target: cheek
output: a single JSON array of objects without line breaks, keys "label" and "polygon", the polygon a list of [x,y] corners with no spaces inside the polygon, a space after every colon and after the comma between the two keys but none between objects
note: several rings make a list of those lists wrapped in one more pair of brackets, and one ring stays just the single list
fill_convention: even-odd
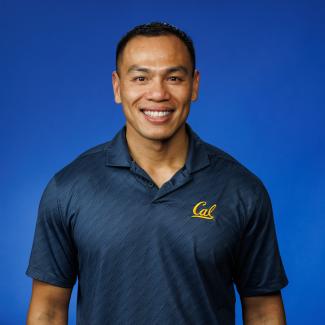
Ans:
[{"label": "cheek", "polygon": [[143,97],[145,93],[145,90],[138,87],[133,87],[135,86],[130,87],[129,85],[121,85],[121,94],[122,104],[123,102],[126,104],[131,104],[137,101]]},{"label": "cheek", "polygon": [[190,105],[191,102],[192,92],[188,91],[187,89],[176,94],[175,95],[174,97],[180,105],[184,106],[185,105]]},{"label": "cheek", "polygon": [[188,86],[190,85],[185,85],[183,86],[177,87],[173,87],[170,89],[170,93],[178,102],[182,103],[186,103],[191,101],[192,91],[192,87]]}]

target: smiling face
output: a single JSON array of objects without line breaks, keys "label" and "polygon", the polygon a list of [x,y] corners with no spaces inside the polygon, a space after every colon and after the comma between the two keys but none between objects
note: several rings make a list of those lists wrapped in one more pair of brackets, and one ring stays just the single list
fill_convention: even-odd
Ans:
[{"label": "smiling face", "polygon": [[115,102],[122,104],[128,133],[150,140],[167,140],[181,130],[185,130],[185,123],[189,112],[191,101],[195,100],[198,94],[199,74],[196,69],[192,74],[193,68],[190,55],[185,44],[173,34],[155,37],[137,36],[129,41],[124,49],[119,61],[118,72],[113,72],[112,78]]}]

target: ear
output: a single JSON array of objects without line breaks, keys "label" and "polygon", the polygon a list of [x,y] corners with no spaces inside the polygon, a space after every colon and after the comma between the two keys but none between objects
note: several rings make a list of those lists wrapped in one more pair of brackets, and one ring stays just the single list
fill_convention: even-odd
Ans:
[{"label": "ear", "polygon": [[120,89],[120,79],[117,72],[115,71],[113,71],[112,76],[112,83],[114,95],[115,102],[118,104],[122,103],[121,102]]},{"label": "ear", "polygon": [[200,75],[199,71],[195,69],[193,79],[192,90],[191,101],[196,101],[198,97],[199,87]]}]

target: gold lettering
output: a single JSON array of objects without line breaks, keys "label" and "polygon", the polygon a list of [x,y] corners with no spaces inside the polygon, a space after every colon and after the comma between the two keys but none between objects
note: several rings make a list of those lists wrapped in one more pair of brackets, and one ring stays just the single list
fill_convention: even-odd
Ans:
[{"label": "gold lettering", "polygon": [[202,216],[207,216],[208,214],[208,209],[202,209],[201,211],[200,209],[199,215]]},{"label": "gold lettering", "polygon": [[206,202],[205,201],[201,201],[199,202],[194,206],[193,210],[193,214],[196,216],[200,215],[199,214],[197,211],[198,207],[201,205],[205,206],[206,204]]},{"label": "gold lettering", "polygon": [[214,217],[212,214],[212,213],[215,209],[217,205],[215,204],[212,205],[209,209],[205,208],[199,209],[200,206],[203,206],[202,207],[207,205],[207,202],[205,201],[200,201],[194,206],[193,211],[193,216],[191,217],[195,217],[209,219],[214,219]]},{"label": "gold lettering", "polygon": [[212,217],[212,213],[215,209],[216,208],[216,204],[213,204],[210,208],[208,214],[211,218]]}]

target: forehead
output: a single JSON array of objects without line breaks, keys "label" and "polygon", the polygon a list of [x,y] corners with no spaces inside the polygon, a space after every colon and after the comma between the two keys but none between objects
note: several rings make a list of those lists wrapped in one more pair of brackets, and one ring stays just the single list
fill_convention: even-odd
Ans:
[{"label": "forehead", "polygon": [[126,68],[132,65],[142,65],[156,67],[173,65],[178,65],[191,66],[191,60],[189,52],[185,44],[177,37],[173,35],[164,35],[162,36],[156,36],[152,37],[142,36],[137,36],[130,40],[125,47],[121,57],[121,67]]}]

